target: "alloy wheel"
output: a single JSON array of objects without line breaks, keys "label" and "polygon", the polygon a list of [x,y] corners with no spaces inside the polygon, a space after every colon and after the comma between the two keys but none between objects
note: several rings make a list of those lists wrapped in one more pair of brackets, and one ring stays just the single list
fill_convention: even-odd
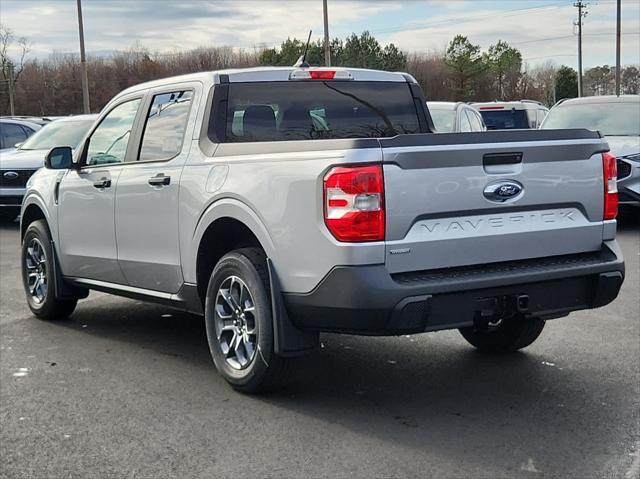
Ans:
[{"label": "alloy wheel", "polygon": [[40,304],[45,301],[48,289],[48,285],[46,255],[44,248],[41,243],[37,238],[32,238],[27,249],[25,260],[25,265],[27,272],[27,286],[34,302]]},{"label": "alloy wheel", "polygon": [[214,316],[216,336],[226,361],[232,367],[239,370],[247,368],[255,358],[257,347],[257,322],[255,316],[256,312],[255,305],[251,292],[243,280],[236,276],[230,276],[222,281],[216,295]]}]

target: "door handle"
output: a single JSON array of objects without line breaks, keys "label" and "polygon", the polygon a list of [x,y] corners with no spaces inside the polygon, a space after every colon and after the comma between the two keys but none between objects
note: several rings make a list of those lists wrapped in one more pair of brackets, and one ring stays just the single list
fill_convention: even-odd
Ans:
[{"label": "door handle", "polygon": [[111,185],[111,179],[104,177],[100,179],[93,182],[93,187],[101,189],[105,188],[109,188]]},{"label": "door handle", "polygon": [[483,164],[485,167],[488,166],[505,165],[518,164],[522,162],[523,154],[520,152],[514,152],[512,153],[490,153],[483,155]]},{"label": "door handle", "polygon": [[148,181],[149,185],[156,186],[166,186],[170,184],[171,178],[170,176],[166,176],[162,173],[160,173],[148,179]]}]

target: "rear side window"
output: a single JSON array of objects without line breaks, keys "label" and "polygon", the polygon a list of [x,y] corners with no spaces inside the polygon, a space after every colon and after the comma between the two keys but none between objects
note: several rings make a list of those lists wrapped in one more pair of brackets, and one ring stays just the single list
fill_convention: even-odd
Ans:
[{"label": "rear side window", "polygon": [[430,108],[429,111],[435,127],[437,132],[444,133],[449,133],[454,132],[455,128],[456,116],[456,110],[443,110]]},{"label": "rear side window", "polygon": [[279,82],[233,83],[229,85],[226,137],[226,142],[245,142],[358,138],[370,138],[387,137],[403,134],[420,133],[418,117],[412,94],[407,83],[381,82],[349,82],[331,81],[321,82]]},{"label": "rear side window", "polygon": [[471,125],[471,130],[477,132],[477,131],[481,131],[483,130],[482,125],[479,118],[474,112],[469,109],[465,109],[465,112],[468,118]]},{"label": "rear side window", "polygon": [[2,138],[2,148],[8,148],[12,147],[17,143],[19,143],[25,140],[27,136],[23,130],[19,125],[11,123],[6,123],[2,122],[0,125],[0,134]]},{"label": "rear side window", "polygon": [[469,132],[473,131],[472,128],[471,124],[464,110],[462,110],[460,116],[460,132]]},{"label": "rear side window", "polygon": [[139,158],[140,161],[161,161],[170,159],[176,156],[181,150],[188,118],[193,92],[185,90],[155,95],[148,113],[142,139]]}]

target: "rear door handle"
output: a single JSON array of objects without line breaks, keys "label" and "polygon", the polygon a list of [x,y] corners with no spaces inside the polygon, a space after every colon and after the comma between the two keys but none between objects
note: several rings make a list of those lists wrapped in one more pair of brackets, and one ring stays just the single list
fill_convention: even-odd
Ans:
[{"label": "rear door handle", "polygon": [[93,182],[93,187],[101,189],[105,188],[109,188],[111,185],[111,180],[108,178],[104,177],[100,179]]},{"label": "rear door handle", "polygon": [[156,186],[166,186],[170,184],[171,177],[170,176],[166,176],[162,173],[160,173],[148,179],[148,181],[149,185]]}]

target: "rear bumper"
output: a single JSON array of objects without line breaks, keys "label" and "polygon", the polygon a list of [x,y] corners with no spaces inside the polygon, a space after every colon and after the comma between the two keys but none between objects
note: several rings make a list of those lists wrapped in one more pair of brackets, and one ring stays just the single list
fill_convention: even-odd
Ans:
[{"label": "rear bumper", "polygon": [[334,267],[312,292],[305,294],[284,293],[283,298],[290,317],[294,324],[302,329],[376,335],[391,335],[456,328],[472,325],[477,315],[506,314],[518,313],[550,319],[566,315],[572,311],[603,306],[614,300],[618,293],[624,277],[624,262],[616,241],[607,241],[601,250],[596,252],[518,261],[390,275],[384,265]]}]

